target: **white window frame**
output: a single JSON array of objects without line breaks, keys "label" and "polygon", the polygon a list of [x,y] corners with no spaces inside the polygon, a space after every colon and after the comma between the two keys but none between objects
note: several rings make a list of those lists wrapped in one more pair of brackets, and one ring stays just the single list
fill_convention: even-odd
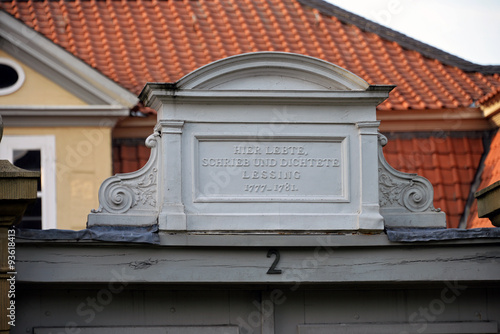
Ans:
[{"label": "white window frame", "polygon": [[41,160],[41,187],[42,209],[42,229],[50,229],[57,228],[56,199],[56,166],[55,139],[55,135],[42,135],[38,136],[24,135],[3,135],[0,145],[0,159],[6,159],[13,163],[13,154],[15,150],[40,150]]},{"label": "white window frame", "polygon": [[25,80],[25,74],[21,66],[16,62],[11,59],[2,57],[0,59],[0,64],[3,64],[8,66],[12,68],[17,72],[18,76],[18,80],[12,85],[8,87],[2,88],[0,90],[0,96],[8,95],[9,94],[13,93],[19,89],[23,84]]}]

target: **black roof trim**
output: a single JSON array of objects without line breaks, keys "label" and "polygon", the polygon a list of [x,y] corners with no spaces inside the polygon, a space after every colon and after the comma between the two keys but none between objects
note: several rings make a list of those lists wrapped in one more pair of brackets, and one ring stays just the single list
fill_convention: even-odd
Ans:
[{"label": "black roof trim", "polygon": [[322,0],[296,0],[303,5],[317,9],[322,13],[329,16],[333,16],[345,23],[354,25],[364,31],[374,33],[385,39],[396,42],[404,48],[416,51],[429,58],[436,59],[444,64],[457,67],[467,72],[479,72],[485,74],[491,74],[500,73],[500,65],[481,65],[473,63],[424,43],[379,24],[345,10]]},{"label": "black roof trim", "polygon": [[496,227],[497,228],[481,228],[467,229],[445,228],[397,228],[387,229],[386,232],[389,240],[393,242],[417,242],[440,241],[450,240],[469,239],[500,239],[500,228]]}]

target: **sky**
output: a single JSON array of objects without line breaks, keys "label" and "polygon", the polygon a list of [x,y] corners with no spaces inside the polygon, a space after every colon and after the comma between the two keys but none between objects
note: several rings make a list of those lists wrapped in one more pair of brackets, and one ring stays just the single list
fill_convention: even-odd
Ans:
[{"label": "sky", "polygon": [[464,59],[478,64],[489,65],[500,65],[500,0],[326,0],[337,6],[390,28],[418,40]]}]

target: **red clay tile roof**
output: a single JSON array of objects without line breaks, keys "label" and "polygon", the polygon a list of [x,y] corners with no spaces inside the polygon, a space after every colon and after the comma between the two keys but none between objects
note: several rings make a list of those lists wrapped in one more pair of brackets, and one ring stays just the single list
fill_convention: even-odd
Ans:
[{"label": "red clay tile roof", "polygon": [[496,88],[486,95],[484,96],[479,100],[478,99],[478,103],[483,104],[489,104],[494,101],[492,101],[492,100],[496,101],[496,97],[500,92],[500,87],[496,87]]},{"label": "red clay tile roof", "polygon": [[128,173],[136,171],[146,164],[149,158],[150,154],[150,148],[147,148],[144,144],[145,140],[133,140],[135,141],[124,142],[113,145],[113,173]]},{"label": "red clay tile roof", "polygon": [[484,96],[480,99],[477,102],[485,107],[487,107],[496,103],[499,101],[500,101],[500,87],[497,87],[494,89],[489,93]]},{"label": "red clay tile roof", "polygon": [[326,3],[316,0],[249,0],[207,1],[46,1],[19,1],[0,1],[1,8],[136,94],[140,92],[146,82],[173,82],[193,70],[218,59],[241,53],[257,51],[282,51],[300,53],[323,59],[346,68],[372,84],[393,84],[398,85],[388,100],[379,106],[379,110],[432,109],[467,107],[500,85],[500,68],[475,65],[431,47]]},{"label": "red clay tile roof", "polygon": [[[500,131],[495,134],[491,143],[490,150],[484,162],[484,169],[481,175],[481,182],[477,190],[482,189],[490,185],[495,182],[500,180]],[[488,227],[493,227],[489,219],[485,218],[478,218],[477,211],[477,205],[475,199],[468,218],[467,224],[467,228]]]},{"label": "red clay tile roof", "polygon": [[457,228],[465,208],[469,196],[471,185],[473,181],[483,153],[482,137],[457,137],[453,136],[441,137],[430,136],[425,138],[389,138],[388,144],[384,148],[384,155],[391,166],[404,172],[416,173],[426,178],[434,185],[434,206],[443,210],[446,214],[448,228]]}]

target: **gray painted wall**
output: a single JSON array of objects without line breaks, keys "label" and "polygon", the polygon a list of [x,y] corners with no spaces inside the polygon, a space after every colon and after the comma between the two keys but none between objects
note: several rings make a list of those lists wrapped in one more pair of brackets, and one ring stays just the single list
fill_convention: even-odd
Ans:
[{"label": "gray painted wall", "polygon": [[[122,283],[100,285],[42,285],[38,286],[19,284],[16,296],[17,322],[11,333],[72,333],[93,334],[116,333],[256,333],[413,333],[497,333],[500,320],[500,288],[485,285],[450,282],[405,285],[395,283],[379,285],[325,285],[243,286],[206,285],[202,286],[187,285],[170,287],[159,284],[137,285]],[[101,328],[119,325],[123,328]],[[87,327],[84,331],[76,326]]]}]

